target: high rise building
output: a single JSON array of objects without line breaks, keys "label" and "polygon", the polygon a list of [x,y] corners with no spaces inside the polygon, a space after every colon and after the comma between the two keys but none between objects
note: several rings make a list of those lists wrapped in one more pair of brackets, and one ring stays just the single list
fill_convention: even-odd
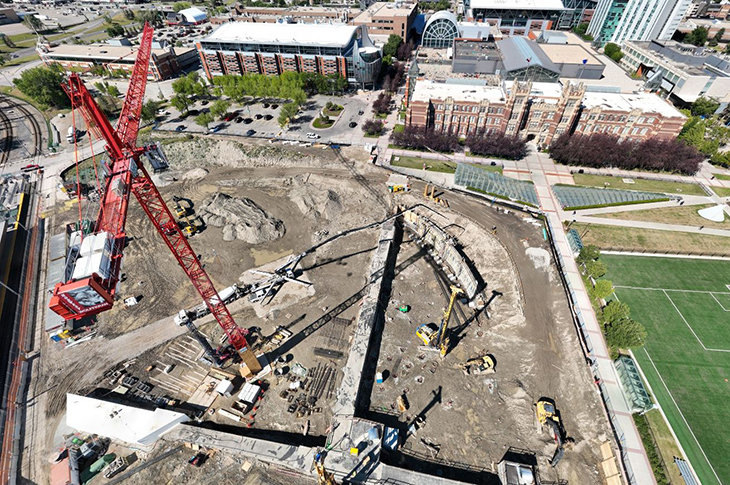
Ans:
[{"label": "high rise building", "polygon": [[691,0],[600,0],[589,25],[588,31],[595,39],[597,43],[602,45],[609,42],[620,44],[627,40],[647,41],[652,40],[670,40],[690,5]]}]

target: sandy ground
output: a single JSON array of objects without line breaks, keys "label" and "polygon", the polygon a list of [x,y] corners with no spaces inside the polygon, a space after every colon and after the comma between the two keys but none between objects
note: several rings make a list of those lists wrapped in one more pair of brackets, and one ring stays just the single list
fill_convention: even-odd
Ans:
[{"label": "sandy ground", "polygon": [[[498,213],[462,196],[449,195],[453,207],[470,218],[459,216],[455,210],[439,209],[449,220],[438,221],[459,238],[487,284],[487,295],[499,291],[487,310],[454,337],[455,347],[445,359],[419,349],[414,330],[419,323],[438,322],[446,297],[429,262],[422,258],[401,270],[394,281],[377,367],[392,374],[372,391],[370,412],[385,421],[398,419],[390,405],[405,389],[412,408],[400,420],[406,422],[427,406],[441,385],[440,400],[426,414],[426,426],[406,442],[406,452],[393,460],[423,470],[430,455],[420,438],[442,445],[438,458],[490,471],[510,446],[528,449],[537,454],[543,479],[566,479],[573,483],[599,483],[597,447],[608,438],[608,426],[578,344],[565,299],[539,227],[518,215]],[[172,170],[160,177],[162,195],[169,202],[174,194],[188,198],[196,206],[217,192],[250,199],[284,224],[284,236],[257,246],[239,240],[223,241],[221,228],[208,227],[190,240],[219,289],[248,277],[248,269],[282,260],[339,231],[382,219],[394,204],[421,202],[419,186],[409,195],[393,197],[384,189],[387,173],[363,163],[345,163],[328,150],[278,147],[205,142],[175,142],[166,147]],[[58,444],[52,440],[64,412],[65,392],[84,392],[109,383],[102,375],[121,362],[137,358],[127,371],[143,380],[162,379],[154,394],[184,399],[203,370],[185,328],[175,327],[170,318],[179,308],[197,305],[199,298],[135,201],[131,201],[127,228],[133,240],[125,253],[123,296],[143,295],[140,304],[129,309],[119,305],[99,318],[99,339],[64,351],[40,334],[42,357],[35,366],[31,395],[39,396],[29,414],[23,474],[38,483],[47,483],[48,457]],[[272,335],[279,325],[288,328],[294,336],[278,349],[310,372],[326,365],[333,369],[330,386],[338,385],[346,350],[360,300],[350,298],[362,289],[377,230],[342,239],[301,261],[305,279],[312,282],[315,290],[282,292],[269,307],[257,308],[241,299],[229,307],[241,327],[260,327],[262,336]],[[290,402],[280,394],[290,386],[288,377],[266,376],[266,393],[254,418],[247,418],[240,427],[299,434],[308,420],[312,436],[322,436],[330,420],[327,391],[318,403],[322,410],[300,418],[286,412]],[[210,476],[187,465],[187,456],[169,457],[134,476],[129,483],[148,483],[160,476],[192,483],[231,483],[241,466],[220,455],[210,462]],[[554,398],[564,418],[567,434],[576,441],[556,470],[544,465],[555,447],[549,434],[536,431],[533,404],[541,396]],[[497,357],[497,374],[466,377],[453,365],[486,351]],[[52,219],[55,229],[77,218],[76,209],[57,207]],[[175,378],[181,382],[161,378],[161,363],[170,363],[171,355],[182,355]],[[217,345],[223,333],[210,318],[200,322],[199,329]],[[350,301],[336,316],[340,319],[315,330],[318,319],[345,301]],[[399,254],[399,263],[411,257],[417,249],[406,238]],[[280,483],[276,473],[267,481],[255,472],[246,476],[246,483]],[[454,328],[471,316],[471,309],[459,307],[452,323]],[[186,179],[184,174],[202,167],[209,171],[203,179]],[[501,229],[497,237],[486,234],[494,216]],[[362,162],[366,154],[353,148],[345,156]],[[413,306],[406,316],[396,310],[397,302]],[[336,352],[324,358],[313,351],[317,347]],[[223,397],[213,407],[230,406]],[[211,421],[231,426],[215,414]]]}]

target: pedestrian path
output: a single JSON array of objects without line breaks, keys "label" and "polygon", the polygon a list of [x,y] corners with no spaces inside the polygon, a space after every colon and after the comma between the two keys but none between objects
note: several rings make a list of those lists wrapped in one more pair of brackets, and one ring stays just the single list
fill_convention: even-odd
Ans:
[{"label": "pedestrian path", "polygon": [[579,214],[574,216],[569,217],[576,222],[634,228],[659,230],[701,234],[730,237],[730,230],[710,228],[702,226],[692,226],[641,221],[636,221],[585,216]]},{"label": "pedestrian path", "polygon": [[632,417],[632,413],[621,389],[616,371],[611,360],[595,313],[592,306],[562,225],[564,214],[551,189],[549,179],[556,173],[554,164],[547,155],[539,154],[533,150],[525,161],[530,171],[540,200],[540,204],[551,227],[554,240],[571,293],[575,312],[581,315],[583,322],[583,333],[588,336],[586,346],[594,362],[593,369],[600,386],[606,407],[620,441],[623,458],[632,484],[656,484],[651,467]]}]

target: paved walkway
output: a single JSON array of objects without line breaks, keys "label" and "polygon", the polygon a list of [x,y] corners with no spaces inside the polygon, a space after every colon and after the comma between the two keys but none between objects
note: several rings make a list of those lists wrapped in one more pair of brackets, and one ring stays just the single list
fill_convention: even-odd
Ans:
[{"label": "paved walkway", "polygon": [[595,360],[594,373],[601,380],[604,399],[609,413],[614,423],[629,470],[630,477],[638,484],[656,484],[651,467],[632,417],[632,413],[620,386],[617,373],[609,356],[607,347],[578,268],[562,227],[563,212],[549,187],[551,174],[556,173],[555,165],[548,156],[532,151],[525,161],[532,174],[532,178],[540,200],[540,205],[552,227],[556,248],[561,257],[568,283],[571,287],[575,310],[584,320],[584,335],[589,336],[587,344],[590,353]]},{"label": "paved walkway", "polygon": [[690,226],[674,224],[668,224],[642,221],[642,222],[586,216],[580,215],[570,216],[569,218],[578,222],[603,225],[627,227],[659,230],[701,234],[730,237],[730,230],[718,229],[696,226]]}]

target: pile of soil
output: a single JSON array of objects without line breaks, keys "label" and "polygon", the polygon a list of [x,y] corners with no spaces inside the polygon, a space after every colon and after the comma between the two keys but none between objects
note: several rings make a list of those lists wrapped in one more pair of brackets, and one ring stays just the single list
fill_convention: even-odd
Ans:
[{"label": "pile of soil", "polygon": [[206,224],[216,227],[221,227],[224,241],[240,240],[250,244],[258,244],[275,240],[285,235],[285,227],[283,222],[269,215],[253,201],[247,198],[238,198],[222,193],[218,193],[204,201],[199,208],[200,215]]}]

